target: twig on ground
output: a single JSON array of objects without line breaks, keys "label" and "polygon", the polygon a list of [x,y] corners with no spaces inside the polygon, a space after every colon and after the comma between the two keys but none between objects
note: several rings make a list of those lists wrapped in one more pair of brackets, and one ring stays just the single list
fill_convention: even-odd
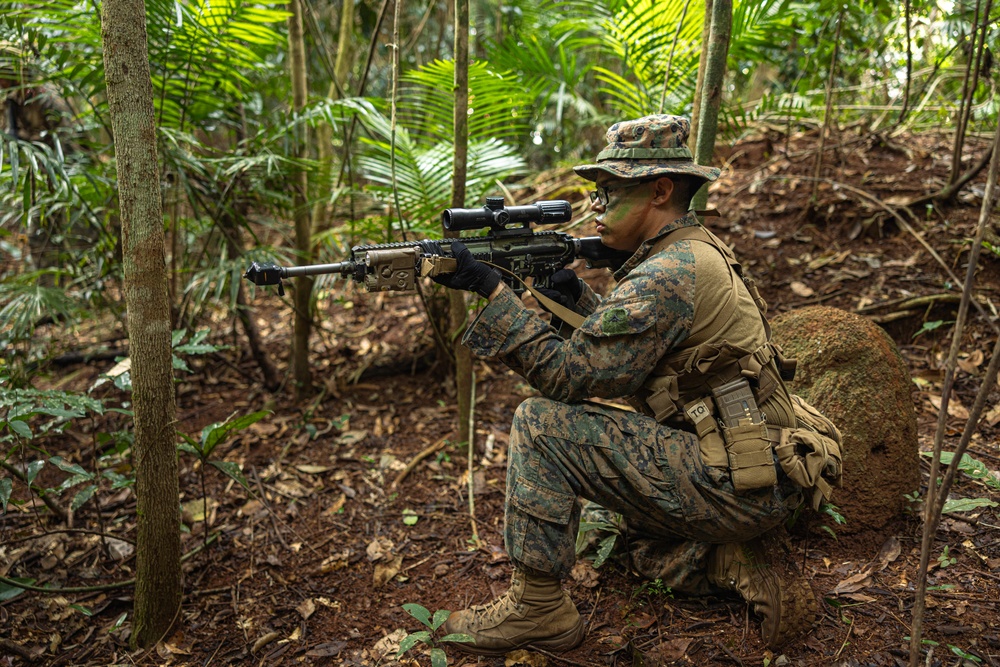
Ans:
[{"label": "twig on ground", "polygon": [[[120,582],[82,587],[64,587],[60,588],[35,586],[0,576],[0,583],[13,587],[36,592],[49,593],[78,593],[111,590],[128,587],[135,584],[136,579],[133,578]],[[211,535],[205,544],[201,544],[181,556],[182,563],[205,548],[206,544],[210,544],[218,538],[219,531]]]},{"label": "twig on ground", "polygon": [[35,659],[30,651],[24,647],[12,641],[6,639],[0,638],[0,649],[16,655],[27,662],[34,662]]},{"label": "twig on ground", "polygon": [[69,528],[58,528],[49,530],[36,534],[4,540],[6,544],[13,544],[32,540],[51,535],[66,533],[74,533],[96,535],[101,537],[119,540],[130,544],[135,545],[135,540],[122,536],[87,529]]},{"label": "twig on ground", "polygon": [[448,441],[448,435],[440,439],[417,454],[395,478],[391,485],[392,488],[396,488],[416,466],[418,463],[443,447]]}]

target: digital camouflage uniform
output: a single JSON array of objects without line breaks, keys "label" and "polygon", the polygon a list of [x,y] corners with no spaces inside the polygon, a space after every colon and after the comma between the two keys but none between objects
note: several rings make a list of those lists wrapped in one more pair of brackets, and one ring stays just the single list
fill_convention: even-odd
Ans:
[{"label": "digital camouflage uniform", "polygon": [[[613,125],[596,163],[575,168],[588,181],[609,174],[603,196],[598,188],[593,211],[623,211],[610,225],[623,224],[624,236],[615,241],[637,250],[615,274],[616,286],[603,300],[583,283],[572,314],[548,303],[574,330],[552,328],[508,289],[495,289],[500,278],[463,248],[455,255],[460,269],[440,283],[477,292],[491,299],[466,332],[463,342],[478,356],[502,360],[543,395],[525,400],[515,412],[510,434],[506,491],[505,544],[514,565],[510,590],[493,601],[453,613],[443,626],[445,632],[469,634],[476,643],[458,646],[477,654],[498,655],[517,647],[569,651],[583,640],[585,622],[559,581],[573,566],[581,498],[623,517],[633,563],[641,574],[658,578],[674,590],[698,594],[716,588],[740,593],[762,617],[763,641],[773,649],[808,630],[818,617],[818,603],[806,580],[782,564],[772,568],[771,529],[780,525],[801,498],[799,489],[820,488],[813,496],[814,506],[830,486],[822,480],[838,444],[797,427],[802,407],[783,385],[780,351],[771,344],[762,304],[723,243],[703,228],[691,211],[670,222],[648,239],[648,227],[685,204],[659,187],[644,200],[648,209],[622,208],[606,194],[641,179],[685,175],[711,182],[720,171],[695,164],[685,144],[690,124],[682,117],[659,115]],[[837,430],[816,413],[821,427]]]},{"label": "digital camouflage uniform", "polygon": [[[624,516],[631,535],[655,538],[660,579],[675,589],[695,593],[706,591],[705,562],[710,544],[748,540],[783,522],[788,510],[780,486],[736,496],[726,469],[704,466],[695,434],[659,423],[649,416],[586,400],[590,398],[619,399],[635,394],[660,359],[685,343],[700,317],[710,316],[719,291],[731,287],[717,278],[730,270],[716,250],[695,241],[681,241],[650,257],[649,252],[658,239],[677,228],[699,224],[690,212],[647,241],[614,276],[620,282],[603,301],[587,287],[577,306],[590,313],[582,327],[565,340],[506,289],[482,311],[463,340],[477,355],[497,358],[522,375],[546,397],[527,399],[516,411],[511,428],[505,527],[506,547],[511,558],[538,571],[562,577],[573,566],[580,511],[578,496]],[[755,317],[757,346],[767,339],[757,310],[748,293],[741,295],[741,317]],[[770,424],[788,423],[788,412],[778,407],[769,417]],[[717,336],[725,339],[731,330],[726,327]],[[705,314],[695,307],[705,303]]]}]

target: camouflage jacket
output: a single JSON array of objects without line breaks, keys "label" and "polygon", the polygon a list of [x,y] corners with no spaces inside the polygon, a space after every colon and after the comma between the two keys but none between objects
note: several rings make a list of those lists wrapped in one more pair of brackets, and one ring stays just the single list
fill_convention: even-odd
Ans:
[{"label": "camouflage jacket", "polygon": [[[662,357],[683,346],[684,341],[717,313],[733,289],[730,270],[719,252],[707,244],[683,239],[658,252],[650,254],[657,241],[674,229],[699,224],[692,212],[663,227],[656,236],[646,241],[615,275],[618,284],[603,300],[586,287],[577,307],[587,317],[582,326],[565,339],[506,288],[483,309],[467,331],[463,341],[477,356],[500,359],[548,398],[574,404],[589,398],[623,398],[635,395]],[[761,316],[740,280],[738,290],[741,306],[733,319],[744,318],[739,331],[723,329],[718,336],[750,350],[767,342]]]}]

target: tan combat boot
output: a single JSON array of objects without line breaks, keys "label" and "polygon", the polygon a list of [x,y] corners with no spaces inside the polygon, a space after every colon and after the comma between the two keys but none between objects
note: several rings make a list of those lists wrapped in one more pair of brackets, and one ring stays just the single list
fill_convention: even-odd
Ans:
[{"label": "tan combat boot", "polygon": [[501,655],[520,648],[538,648],[556,652],[568,651],[579,645],[584,635],[584,622],[568,594],[562,590],[559,580],[553,577],[530,574],[515,568],[509,590],[503,595],[489,603],[452,613],[443,626],[444,633],[463,633],[473,637],[476,643],[453,643],[453,647],[467,652],[484,655]]},{"label": "tan combat boot", "polygon": [[761,623],[763,641],[768,648],[776,649],[811,630],[821,617],[819,603],[808,581],[784,555],[781,546],[772,538],[758,538],[744,543],[718,545],[709,556],[708,577],[710,582],[724,589],[738,592],[763,619]]}]

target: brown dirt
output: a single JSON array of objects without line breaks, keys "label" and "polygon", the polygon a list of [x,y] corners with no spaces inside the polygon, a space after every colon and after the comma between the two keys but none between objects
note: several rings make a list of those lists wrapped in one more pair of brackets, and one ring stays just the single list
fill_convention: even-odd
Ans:
[{"label": "brown dirt", "polygon": [[[150,653],[128,652],[132,589],[57,595],[26,594],[0,605],[0,664],[28,664],[18,653],[32,653],[40,665],[392,665],[380,649],[387,634],[422,628],[400,605],[417,602],[432,611],[483,602],[505,590],[510,566],[501,546],[506,436],[513,410],[531,390],[502,366],[479,364],[474,486],[479,549],[473,548],[465,454],[453,444],[454,390],[413,360],[431,344],[420,302],[408,295],[373,296],[349,287],[326,298],[313,351],[321,392],[303,408],[259,390],[254,366],[225,318],[216,322],[215,339],[237,347],[196,361],[178,388],[178,421],[183,432],[193,434],[212,421],[268,406],[274,414],[221,445],[216,458],[240,463],[275,514],[212,469],[206,471],[209,494],[218,504],[210,515],[214,543],[185,562],[185,601],[174,630]],[[947,299],[908,308],[902,298],[955,292],[942,266],[878,207],[829,181],[820,184],[817,207],[808,207],[812,183],[794,176],[813,173],[812,137],[761,135],[739,145],[731,155],[734,172],[713,189],[713,201],[728,217],[709,221],[745,262],[775,312],[819,302],[880,319],[899,346],[915,383],[921,449],[932,446],[947,340],[940,330],[918,333],[925,322],[954,320],[956,303]],[[632,665],[634,652],[659,651],[645,664],[736,665],[786,664],[761,645],[753,617],[739,600],[676,598],[609,565],[597,571],[584,563],[567,584],[589,626],[583,646],[561,657],[547,656],[549,665]],[[905,663],[921,525],[913,515],[902,517],[889,541],[858,535],[796,538],[795,554],[826,601],[824,620],[811,636],[783,651],[791,665],[896,665]],[[1000,661],[998,516],[989,508],[947,517],[935,543],[925,637],[938,643],[928,665],[961,665],[951,645],[991,665]],[[82,586],[134,577],[135,561],[126,548],[123,562],[108,555],[95,535],[58,533],[25,541],[24,537],[65,527],[27,506],[0,517],[0,575],[32,577],[49,586]],[[947,171],[948,141],[943,137],[857,137],[845,134],[827,156],[826,177],[865,190],[884,202],[933,190]],[[962,279],[982,193],[982,176],[951,206],[909,221]],[[996,336],[976,312],[962,342],[963,364],[946,436],[952,448],[963,428],[962,407],[972,405]],[[124,425],[123,417],[112,415],[38,443],[89,468],[92,431]],[[289,313],[273,295],[258,294],[254,303],[272,351],[284,360],[289,342]],[[134,536],[135,497],[104,488],[98,495],[105,531]],[[38,386],[86,389],[103,366],[79,366],[37,381]],[[969,452],[993,470],[999,462],[996,423],[982,427]],[[977,279],[977,297],[996,302],[1000,260],[985,252]],[[200,473],[189,457],[181,456],[182,502],[200,498]],[[1000,500],[1000,493],[962,476],[952,496]],[[101,530],[92,502],[74,516],[74,526]],[[407,462],[444,439],[442,446],[395,484]],[[182,538],[185,552],[203,543],[203,522]],[[451,653],[451,664],[505,665],[503,659],[472,659]],[[84,338],[53,330],[45,333],[66,346]],[[429,665],[428,655],[411,651],[403,663]],[[1000,404],[1000,390],[994,387],[986,408]],[[62,479],[49,466],[46,485]],[[936,561],[946,546],[951,560]],[[361,375],[381,366],[381,376]]]}]

